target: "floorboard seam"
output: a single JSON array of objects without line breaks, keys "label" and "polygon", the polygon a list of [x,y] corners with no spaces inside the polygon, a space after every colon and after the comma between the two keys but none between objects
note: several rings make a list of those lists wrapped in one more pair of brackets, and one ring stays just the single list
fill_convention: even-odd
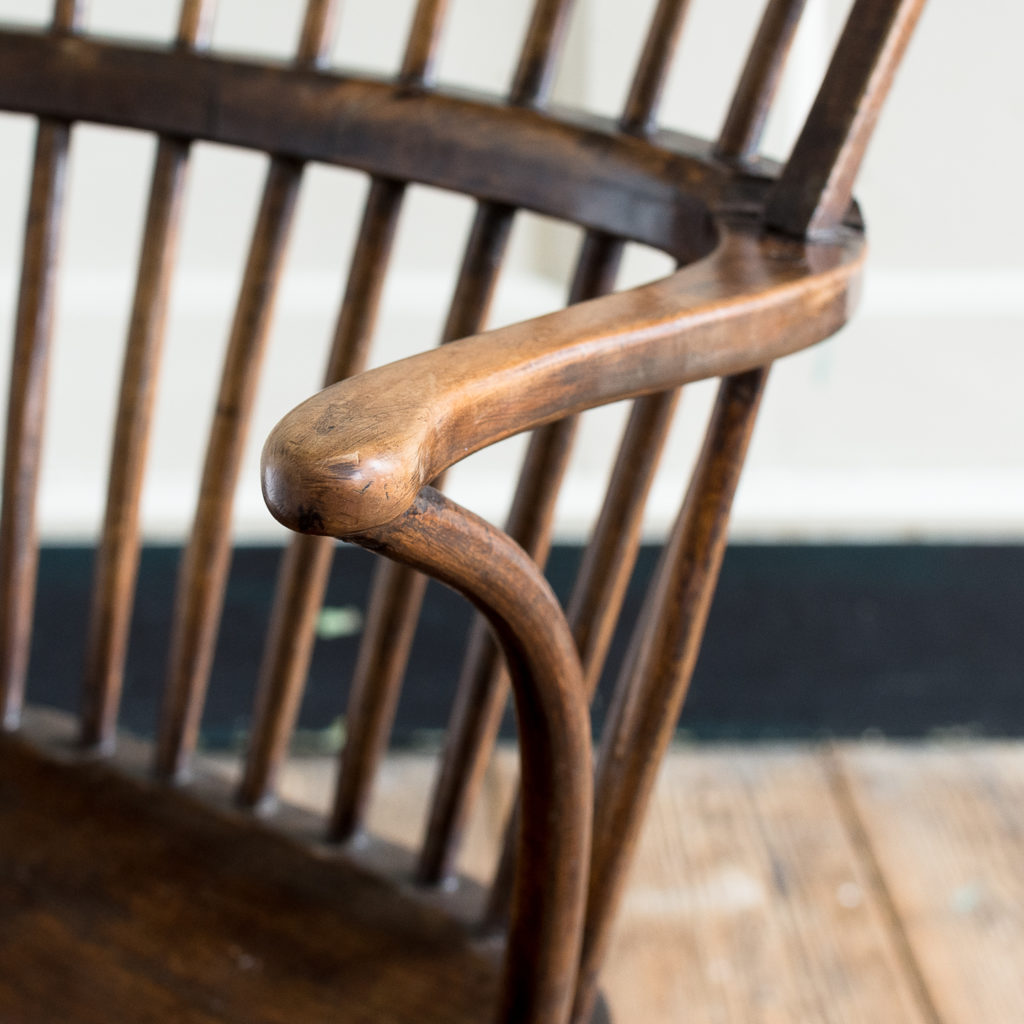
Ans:
[{"label": "floorboard seam", "polygon": [[915,954],[904,922],[897,907],[888,881],[857,805],[843,759],[833,743],[823,748],[822,755],[826,776],[838,809],[840,819],[879,906],[893,944],[895,956],[926,1024],[944,1024],[919,962]]}]

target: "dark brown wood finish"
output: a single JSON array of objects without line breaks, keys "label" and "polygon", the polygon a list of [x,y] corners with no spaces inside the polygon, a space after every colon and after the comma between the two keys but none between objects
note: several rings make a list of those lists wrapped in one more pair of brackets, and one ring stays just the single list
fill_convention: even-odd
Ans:
[{"label": "dark brown wood finish", "polygon": [[659,0],[653,15],[620,120],[622,131],[644,137],[653,129],[662,94],[691,0]]},{"label": "dark brown wood finish", "polygon": [[[183,778],[196,743],[212,663],[230,560],[232,503],[276,293],[303,166],[290,158],[274,157],[268,170],[228,345],[200,489],[199,500],[191,536],[180,569],[155,764],[157,773],[168,778]],[[329,49],[337,0],[308,0],[297,52],[297,66],[314,68],[325,60]]]},{"label": "dark brown wood finish", "polygon": [[817,97],[765,212],[770,226],[800,237],[825,237],[841,222],[850,203],[854,181],[882,105],[924,4],[924,0],[856,0]]},{"label": "dark brown wood finish", "polygon": [[550,117],[538,110],[452,90],[413,91],[398,84],[346,75],[307,72],[173,51],[147,50],[77,38],[58,45],[44,35],[0,33],[0,60],[12,73],[0,79],[0,107],[16,110],[38,110],[70,119],[91,120],[274,152],[298,160],[340,164],[381,177],[418,182],[533,211],[649,244],[687,263],[707,253],[716,242],[708,207],[748,206],[767,183],[733,176],[707,160],[708,146],[694,143],[692,152],[664,152],[617,133],[616,123],[587,115]]},{"label": "dark brown wood finish", "polygon": [[724,159],[747,160],[756,155],[765,124],[806,0],[770,0],[754,40],[715,148],[715,154]]},{"label": "dark brown wood finish", "polygon": [[[276,777],[284,760],[294,727],[313,649],[316,620],[322,603],[333,558],[333,543],[317,538],[299,535],[293,539],[282,565],[263,658],[251,739],[238,799],[245,806],[255,806],[273,798]],[[405,183],[390,179],[374,179],[370,186],[325,376],[327,386],[361,371],[368,356],[394,238],[406,190]],[[399,78],[408,87],[422,87],[431,81],[434,59],[448,0],[419,0]],[[357,676],[369,674],[366,659],[379,664],[367,645]],[[385,615],[391,604],[385,595],[370,604]]]},{"label": "dark brown wood finish", "polygon": [[535,563],[508,537],[428,487],[422,490],[407,515],[352,539],[421,570],[464,593],[487,616],[507,658],[515,698],[524,794],[519,843],[520,863],[528,860],[530,868],[516,874],[497,1022],[547,1024],[564,1021],[575,989],[585,897],[586,867],[590,860],[591,778],[589,720],[578,658],[558,603]]},{"label": "dark brown wood finish", "polygon": [[[189,142],[176,139],[160,139],[156,154],[122,377],[102,537],[97,552],[83,690],[82,739],[86,745],[109,749],[114,743],[137,571],[140,541],[139,509],[170,287],[188,163]],[[213,3],[208,0],[187,0],[181,10],[177,39],[179,47],[202,49],[208,42]]]},{"label": "dark brown wood finish", "polygon": [[264,1024],[376,1023],[389,1020],[474,1024],[499,992],[500,961],[449,916],[414,900],[348,861],[311,854],[298,843],[227,810],[223,797],[213,806],[99,762],[66,763],[48,747],[47,756],[15,737],[0,737],[0,863],[6,868],[0,875],[0,1018],[6,1022],[53,1021],[106,1024],[113,1018],[205,1024],[230,1021]]},{"label": "dark brown wood finish", "polygon": [[[0,521],[0,728],[16,728],[24,701],[38,559],[36,508],[43,423],[49,366],[66,161],[70,138],[70,125],[63,120],[39,119],[25,232],[24,259],[18,299],[5,446],[2,517]],[[82,5],[71,0],[58,0],[53,21],[54,36],[62,37],[78,28]]]},{"label": "dark brown wood finish", "polygon": [[[0,107],[40,117],[16,333],[0,531],[0,691],[5,731],[18,731],[29,642],[36,553],[34,512],[63,181],[71,121],[86,119],[154,132],[160,137],[125,360],[104,536],[97,565],[83,716],[60,743],[30,714],[22,736],[0,736],[0,859],[14,866],[0,878],[0,1017],[105,1021],[111,1006],[148,1006],[154,1019],[472,1021],[492,1013],[504,1024],[586,1024],[653,779],[688,685],[724,548],[730,504],[770,363],[827,337],[847,320],[857,293],[865,242],[850,196],[854,173],[923,0],[856,0],[818,99],[784,169],[753,158],[803,3],[769,0],[717,144],[671,133],[657,126],[656,110],[687,0],[660,0],[619,121],[546,109],[572,2],[539,0],[505,101],[434,87],[432,68],[447,2],[419,0],[402,65],[389,80],[325,70],[333,0],[310,0],[295,62],[273,65],[201,53],[210,0],[184,0],[176,44],[163,48],[99,41],[74,31],[77,4],[60,0],[51,32],[0,31]],[[112,751],[138,547],[138,500],[189,144],[199,138],[261,150],[272,156],[229,343],[192,539],[182,567],[167,691],[156,754],[158,776],[181,782],[196,741],[230,551],[230,504],[303,165],[313,159],[364,171],[372,177],[322,391],[285,416],[264,447],[264,491],[274,516],[305,534],[287,550],[267,638],[250,749],[236,801],[269,811],[296,718],[334,541],[346,538],[387,556],[375,585],[348,720],[350,737],[331,821],[315,823],[277,808],[274,829],[296,826],[285,841],[197,779],[190,795],[140,778],[132,743],[101,764],[94,753]],[[487,918],[508,928],[480,939],[464,924],[468,893],[394,880],[395,863],[431,884],[446,876],[505,701],[504,667],[489,633],[474,632],[424,850],[403,860],[374,842],[325,846],[310,831],[355,835],[388,734],[426,577],[453,585],[481,609],[504,654],[515,700],[524,785],[513,829],[519,852],[505,855]],[[364,368],[406,188],[411,181],[453,190],[479,201],[440,347],[367,372]],[[586,705],[602,665],[638,547],[644,503],[682,385],[712,376],[724,378],[702,450],[621,674],[594,781]],[[552,515],[577,413],[618,399],[635,399],[599,519],[565,615],[541,576]],[[578,224],[586,234],[566,310],[484,333],[511,226],[519,208]],[[489,526],[430,487],[463,457],[514,433],[538,429],[505,531]],[[665,280],[611,295],[618,258],[627,239],[667,251],[681,266]]]}]

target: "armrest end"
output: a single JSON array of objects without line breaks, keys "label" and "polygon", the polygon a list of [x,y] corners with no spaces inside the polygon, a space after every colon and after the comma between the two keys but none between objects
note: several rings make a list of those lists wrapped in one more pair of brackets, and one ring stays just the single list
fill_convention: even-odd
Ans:
[{"label": "armrest end", "polygon": [[[430,481],[422,478],[420,453],[425,415],[422,407],[407,411],[407,416],[394,417],[394,406],[376,412],[366,406],[373,393],[364,388],[359,391],[362,408],[353,415],[346,381],[318,393],[285,416],[273,430],[264,445],[261,463],[263,496],[273,516],[284,525],[299,532],[340,537],[361,533],[393,520],[408,508],[422,486]],[[388,422],[388,444],[382,446],[380,436],[370,433],[375,423]]]}]

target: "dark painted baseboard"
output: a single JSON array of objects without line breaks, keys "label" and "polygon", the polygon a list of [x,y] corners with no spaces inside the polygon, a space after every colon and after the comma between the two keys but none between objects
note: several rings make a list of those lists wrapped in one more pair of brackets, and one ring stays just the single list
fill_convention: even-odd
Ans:
[{"label": "dark painted baseboard", "polygon": [[[734,545],[728,552],[695,679],[679,728],[698,739],[757,739],[859,736],[870,730],[894,737],[917,737],[948,730],[988,736],[1024,736],[1024,546],[832,546]],[[244,733],[280,551],[255,547],[236,550],[203,734],[210,746],[234,742]],[[84,547],[48,547],[42,551],[29,700],[71,708],[75,707],[93,555]],[[358,549],[344,547],[336,561],[301,722],[308,739],[329,738],[342,712],[357,645],[351,609],[363,606],[373,559]],[[469,614],[461,599],[433,583],[398,715],[396,742],[427,741],[443,729],[459,667],[458,643],[468,628]],[[127,729],[144,735],[153,731],[167,642],[166,609],[173,596],[178,549],[153,547],[144,550],[122,720]],[[571,583],[580,551],[562,546],[553,552],[549,576],[563,597]],[[627,603],[627,620],[637,612],[656,552],[644,549]],[[611,654],[609,677],[623,656],[624,639],[619,637]],[[598,721],[607,702],[607,678],[595,704]]]}]

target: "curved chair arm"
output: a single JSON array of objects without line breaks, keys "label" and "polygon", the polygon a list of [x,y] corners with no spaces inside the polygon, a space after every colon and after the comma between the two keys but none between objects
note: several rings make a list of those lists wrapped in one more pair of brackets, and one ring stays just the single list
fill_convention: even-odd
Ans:
[{"label": "curved chair arm", "polygon": [[722,241],[710,256],[656,282],[473,337],[363,373],[321,391],[285,416],[267,439],[262,462],[264,497],[277,520],[300,532],[346,537],[390,522],[409,507],[420,489],[461,458],[506,437],[597,405],[761,366],[830,336],[848,319],[863,254],[863,236],[849,229],[828,244],[810,244],[764,233],[754,223],[723,225]]}]

